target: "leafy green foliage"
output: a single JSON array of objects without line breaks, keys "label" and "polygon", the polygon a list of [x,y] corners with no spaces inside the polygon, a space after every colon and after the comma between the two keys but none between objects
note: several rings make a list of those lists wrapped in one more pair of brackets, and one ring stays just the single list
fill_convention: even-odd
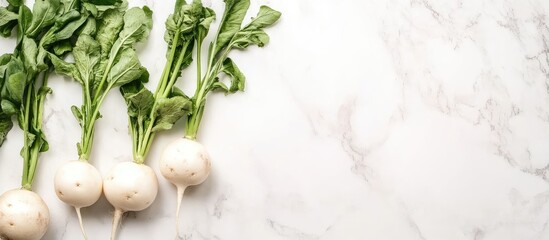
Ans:
[{"label": "leafy green foliage", "polygon": [[226,58],[221,69],[222,73],[223,72],[231,78],[231,84],[229,88],[223,83],[219,81],[219,78],[216,78],[211,86],[213,88],[210,90],[221,90],[227,94],[231,93],[235,93],[238,91],[243,91],[245,87],[245,77],[237,66],[230,58]]},{"label": "leafy green foliage", "polygon": [[87,0],[83,1],[91,4],[98,5],[109,6],[118,4],[122,2],[121,0]]},{"label": "leafy green foliage", "polygon": [[124,26],[113,46],[111,50],[111,54],[118,52],[120,48],[121,49],[130,47],[134,44],[143,40],[147,38],[149,34],[152,27],[152,12],[146,5],[143,9],[137,8],[133,8],[127,11],[124,15]]},{"label": "leafy green foliage", "polygon": [[80,25],[84,26],[72,50],[75,62],[69,63],[50,53],[51,62],[57,72],[70,77],[74,79],[82,85],[83,105],[79,107],[74,106],[70,109],[82,128],[82,140],[76,145],[81,159],[87,160],[91,152],[95,121],[101,117],[99,110],[108,92],[115,87],[131,83],[135,81],[139,82],[146,81],[148,73],[139,60],[134,48],[135,44],[147,38],[152,27],[152,11],[147,7],[126,10],[122,1],[97,0],[93,1],[86,1],[82,7],[87,10],[74,22],[85,19]]},{"label": "leafy green foliage", "polygon": [[2,146],[2,145],[6,139],[7,135],[7,134],[11,129],[13,126],[13,124],[10,116],[5,114],[0,114],[0,146]]},{"label": "leafy green foliage", "polygon": [[[197,71],[198,75],[197,88],[192,99],[193,104],[192,109],[187,119],[187,129],[186,137],[193,139],[197,134],[203,114],[206,98],[209,92],[214,91],[220,91],[229,94],[244,90],[245,86],[245,77],[232,59],[228,58],[230,51],[234,49],[244,49],[252,45],[256,45],[262,47],[269,42],[269,37],[264,29],[274,24],[280,18],[281,13],[267,6],[261,6],[258,14],[250,23],[243,27],[241,26],[250,4],[248,0],[225,0],[226,6],[215,41],[210,44],[206,74],[201,76],[201,67],[199,62],[197,65]],[[205,27],[200,27],[197,39],[195,39],[200,47],[209,28]],[[230,78],[230,85],[228,86],[220,80],[220,73],[223,73]]]},{"label": "leafy green foliage", "polygon": [[17,13],[17,9],[12,6],[8,6],[10,7],[0,7],[0,35],[6,37],[12,36],[11,35],[12,31],[15,26],[17,26],[17,19],[19,15]]},{"label": "leafy green foliage", "polygon": [[[266,6],[262,6],[258,14],[249,24],[242,28],[242,23],[250,4],[249,0],[225,0],[226,6],[215,41],[209,45],[207,72],[202,76],[201,59],[201,50],[203,42],[216,16],[213,10],[203,6],[200,0],[195,0],[189,3],[183,0],[177,0],[174,7],[174,11],[167,19],[165,24],[166,28],[164,39],[168,43],[167,62],[158,85],[154,94],[145,88],[142,82],[134,81],[122,86],[121,92],[128,106],[129,123],[133,141],[134,161],[142,163],[147,154],[156,133],[162,130],[170,129],[176,121],[187,116],[187,137],[195,139],[203,113],[207,95],[211,91],[220,91],[228,94],[244,90],[245,84],[245,77],[234,61],[227,57],[231,49],[243,49],[251,45],[257,45],[261,47],[268,43],[269,38],[263,29],[272,25],[280,18],[280,13]],[[196,46],[197,68],[197,87],[194,95],[191,99],[182,91],[174,86],[182,71],[191,64],[193,57],[193,50]],[[230,78],[229,87],[219,80],[221,72]],[[137,69],[137,64],[134,68],[130,65],[124,69]],[[125,39],[121,36],[114,45]]]},{"label": "leafy green foliage", "polygon": [[99,23],[97,29],[97,34],[96,38],[99,43],[101,47],[101,55],[103,58],[107,58],[111,48],[118,37],[118,34],[122,28],[124,24],[124,16],[122,12],[112,9],[114,10],[108,10],[104,13],[103,17]]},{"label": "leafy green foliage", "polygon": [[155,110],[154,115],[156,117],[156,121],[153,125],[152,131],[155,132],[159,130],[165,130],[170,129],[176,121],[185,115],[190,111],[191,105],[191,101],[187,98],[180,96],[175,96],[173,97],[159,100],[157,107]]},{"label": "leafy green foliage", "polygon": [[[111,88],[140,78],[144,70],[138,62],[132,44],[146,38],[152,24],[151,13],[148,8],[125,11],[128,2],[121,0],[36,0],[31,10],[20,0],[8,0],[9,6],[0,8],[0,36],[10,36],[12,32],[17,32],[17,44],[13,54],[0,55],[0,146],[4,141],[8,132],[12,127],[12,117],[16,114],[18,123],[25,135],[23,148],[21,152],[24,162],[22,187],[29,189],[33,181],[39,153],[50,149],[42,128],[42,115],[45,98],[52,90],[47,86],[50,69],[54,68],[58,72],[73,78],[83,85],[84,104],[81,108],[75,107],[71,108],[83,129],[83,140],[79,145],[79,151],[87,157],[91,144],[91,136],[93,136],[93,123],[101,116],[98,110],[106,94]],[[133,25],[141,30],[132,35],[131,42],[126,42],[110,55],[113,44],[119,38],[125,21],[131,21]],[[75,60],[72,64],[63,60],[65,54],[72,52]],[[118,23],[112,23],[112,16],[117,16]],[[107,76],[111,76],[107,86],[98,83],[107,82]],[[139,73],[127,64],[133,64]],[[16,26],[18,31],[12,31]],[[97,97],[91,96],[97,92]]]},{"label": "leafy green foliage", "polygon": [[226,47],[233,38],[236,33],[240,30],[242,23],[250,4],[249,0],[225,0],[225,11],[220,25],[215,44],[214,52],[219,52],[222,48]]},{"label": "leafy green foliage", "polygon": [[115,63],[108,75],[107,80],[110,83],[115,86],[120,86],[135,80],[139,78],[146,70],[142,67],[136,54],[135,50],[130,48],[126,48],[121,52],[119,62]]},{"label": "leafy green foliage", "polygon": [[6,8],[4,7],[0,7],[0,26],[3,26],[9,23],[9,22],[16,21],[18,18],[18,14],[10,11]]},{"label": "leafy green foliage", "polygon": [[54,23],[56,19],[57,13],[61,5],[59,0],[36,0],[36,1],[33,7],[33,16],[32,21],[29,27],[26,32],[27,35],[33,37],[37,36],[40,31],[41,30],[50,26]]},{"label": "leafy green foliage", "polygon": [[23,0],[8,0],[8,3],[13,6],[16,7],[18,7],[22,5],[23,4]]}]

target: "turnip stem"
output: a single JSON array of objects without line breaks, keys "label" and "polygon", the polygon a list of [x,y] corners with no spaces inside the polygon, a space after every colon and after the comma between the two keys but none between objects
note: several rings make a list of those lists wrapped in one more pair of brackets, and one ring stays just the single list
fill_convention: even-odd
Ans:
[{"label": "turnip stem", "polygon": [[122,216],[124,212],[124,211],[121,210],[123,209],[115,208],[115,212],[114,213],[112,227],[111,240],[115,240],[116,239],[116,235]]},{"label": "turnip stem", "polygon": [[80,226],[81,230],[85,240],[88,240],[87,235],[84,229],[83,224],[81,213],[81,208],[79,207],[75,207],[75,211],[76,211]]},{"label": "turnip stem", "polygon": [[179,238],[180,232],[180,226],[179,228],[180,222],[180,216],[179,218],[180,213],[180,209],[182,201],[182,200],[186,187],[183,187],[177,186],[177,199],[176,218],[176,233]]}]

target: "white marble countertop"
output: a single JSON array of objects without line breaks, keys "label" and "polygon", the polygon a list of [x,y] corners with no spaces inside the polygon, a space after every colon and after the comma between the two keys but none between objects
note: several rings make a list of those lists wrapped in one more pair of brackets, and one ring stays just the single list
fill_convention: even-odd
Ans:
[{"label": "white marble countertop", "polygon": [[[212,174],[205,183],[186,191],[181,218],[182,239],[241,240],[341,240],[518,240],[549,239],[549,2],[542,0],[519,1],[489,0],[406,0],[369,1],[351,0],[302,0],[294,1],[252,0],[251,17],[261,5],[266,4],[284,13],[279,24],[268,30],[272,41],[267,47],[231,55],[248,78],[247,92],[229,96],[211,95],[199,138],[209,149],[213,164]],[[45,199],[51,210],[51,225],[44,239],[82,239],[74,211],[57,199],[53,190],[53,174],[61,164],[77,157],[75,145],[79,138],[79,127],[70,111],[70,105],[80,105],[80,86],[68,79],[57,76],[50,81],[54,92],[46,102],[45,127],[51,149],[42,156],[34,189]],[[131,147],[124,102],[116,89],[108,98],[102,110],[103,118],[98,123],[92,162],[104,175],[115,162],[131,160]],[[160,191],[156,202],[144,212],[127,214],[118,239],[174,239],[175,188],[160,177]],[[142,62],[151,72],[150,87],[154,87],[165,61],[164,21],[172,8],[173,1],[140,0],[131,5],[147,4],[153,9],[155,22],[149,42],[138,47]],[[16,188],[20,180],[22,135],[16,127],[0,151],[0,191]],[[90,239],[109,239],[112,211],[103,197],[95,206],[82,210]],[[147,161],[158,172],[157,161],[162,146],[182,135],[182,123],[173,130],[158,136]],[[0,54],[12,50],[14,39],[1,39]],[[221,14],[222,0],[205,1]],[[183,79],[179,84],[188,88],[193,81]]]}]

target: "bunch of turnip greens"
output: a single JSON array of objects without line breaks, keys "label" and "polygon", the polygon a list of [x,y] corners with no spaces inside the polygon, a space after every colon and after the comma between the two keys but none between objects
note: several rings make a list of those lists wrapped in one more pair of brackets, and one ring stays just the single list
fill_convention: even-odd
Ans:
[{"label": "bunch of turnip greens", "polygon": [[15,32],[16,46],[12,53],[4,54],[0,58],[0,144],[5,140],[5,136],[12,126],[11,120],[12,116],[16,116],[19,127],[23,130],[24,142],[21,152],[23,159],[23,169],[21,189],[11,190],[0,196],[0,237],[12,239],[40,239],[46,231],[49,220],[49,210],[41,198],[36,194],[31,192],[37,169],[39,154],[49,149],[42,127],[42,119],[45,97],[51,90],[47,85],[52,66],[50,57],[62,57],[72,50],[72,44],[75,40],[74,36],[87,29],[90,13],[86,8],[93,8],[95,4],[72,0],[36,0],[32,10],[26,6],[22,0],[8,0],[8,6],[0,8],[0,36],[9,37]]},{"label": "bunch of turnip greens", "polygon": [[82,103],[81,107],[73,106],[71,110],[82,128],[81,141],[77,144],[78,160],[68,162],[59,168],[55,175],[54,183],[57,196],[66,203],[74,207],[78,216],[84,237],[86,235],[82,223],[80,209],[94,204],[99,198],[103,190],[102,177],[94,166],[88,163],[92,149],[96,121],[101,117],[100,109],[108,93],[115,88],[141,78],[148,79],[148,73],[139,61],[135,48],[136,43],[143,41],[147,38],[152,27],[152,12],[148,7],[127,9],[126,2],[111,0],[97,0],[93,2],[85,2],[81,4],[89,16],[71,48],[74,62],[68,62],[54,54],[50,54],[51,61],[57,73],[71,77],[82,85]]},{"label": "bunch of turnip greens", "polygon": [[[244,90],[245,78],[233,60],[227,56],[233,50],[242,50],[251,45],[262,47],[269,42],[269,37],[264,29],[274,24],[282,14],[267,6],[261,6],[258,14],[250,23],[241,26],[250,5],[250,0],[225,0],[225,9],[214,41],[208,44],[208,48],[206,66],[202,65],[202,48],[211,25],[215,20],[215,12],[211,9],[203,6],[200,0],[195,0],[188,3],[183,0],[176,0],[174,11],[166,21],[165,40],[168,44],[167,61],[154,94],[145,88],[142,82],[137,81],[125,85],[120,89],[128,107],[129,122],[133,143],[134,163],[143,163],[156,133],[162,130],[170,129],[177,120],[186,116],[186,135],[166,147],[160,161],[160,170],[167,179],[177,186],[178,195],[177,208],[177,222],[182,197],[186,187],[199,184],[205,180],[209,174],[211,166],[209,157],[204,147],[196,139],[204,111],[208,94],[216,91],[229,94]],[[182,70],[190,65],[193,60],[193,48],[196,58],[196,88],[193,95],[186,94],[175,86]],[[228,86],[220,80],[221,72],[231,78]]]}]

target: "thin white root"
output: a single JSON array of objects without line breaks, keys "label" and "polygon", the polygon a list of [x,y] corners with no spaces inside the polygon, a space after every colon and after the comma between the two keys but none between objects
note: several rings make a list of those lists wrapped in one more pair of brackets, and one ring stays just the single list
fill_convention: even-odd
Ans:
[{"label": "thin white root", "polygon": [[85,240],[88,240],[87,235],[84,229],[83,224],[81,213],[81,208],[77,207],[74,207],[77,214],[77,215],[79,222],[81,230]]},{"label": "thin white root", "polygon": [[187,187],[183,187],[177,186],[177,199],[176,218],[176,233],[178,238],[180,238],[180,209],[184,192],[186,188]]},{"label": "thin white root", "polygon": [[124,212],[120,209],[119,208],[115,208],[115,212],[114,213],[112,227],[111,240],[115,240],[119,224],[120,224],[121,219]]}]

